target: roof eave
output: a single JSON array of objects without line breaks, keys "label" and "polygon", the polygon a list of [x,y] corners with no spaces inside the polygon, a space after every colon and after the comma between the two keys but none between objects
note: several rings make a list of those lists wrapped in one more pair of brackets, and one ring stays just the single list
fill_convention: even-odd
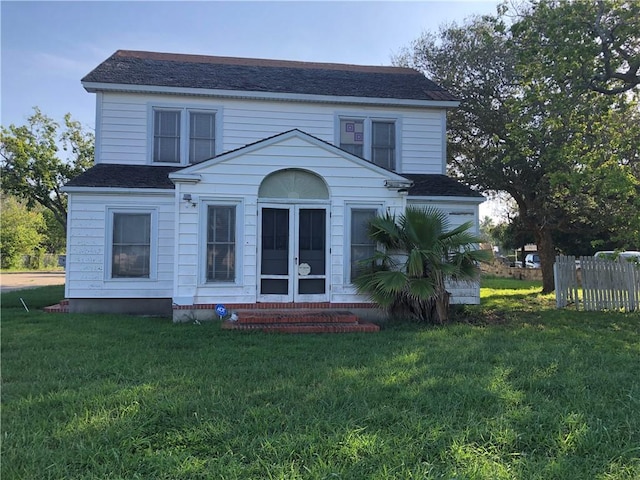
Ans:
[{"label": "roof eave", "polygon": [[444,200],[448,201],[452,201],[464,203],[471,203],[480,204],[486,201],[486,198],[483,196],[454,196],[446,195],[436,196],[432,195],[428,196],[420,195],[412,195],[411,195],[410,191],[408,196],[410,200],[416,200],[432,202],[440,202]]},{"label": "roof eave", "polygon": [[88,82],[83,81],[82,84],[86,91],[93,93],[109,91],[114,92],[146,93],[178,95],[203,96],[221,98],[288,101],[297,102],[330,103],[375,105],[381,105],[411,107],[452,108],[459,106],[460,102],[451,100],[424,100],[354,96],[341,96],[271,92],[235,90],[195,88],[191,87],[173,87],[149,85],[123,84],[110,83]]},{"label": "roof eave", "polygon": [[126,194],[137,195],[135,194],[156,195],[164,196],[171,195],[175,195],[175,190],[172,188],[156,188],[152,187],[148,188],[114,187],[103,186],[99,187],[95,186],[63,186],[62,191],[66,193],[77,193],[100,194],[116,194],[121,195]]}]

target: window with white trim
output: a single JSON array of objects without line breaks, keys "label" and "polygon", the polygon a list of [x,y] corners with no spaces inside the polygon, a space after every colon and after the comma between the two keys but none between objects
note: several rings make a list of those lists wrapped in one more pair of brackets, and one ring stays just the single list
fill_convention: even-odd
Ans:
[{"label": "window with white trim", "polygon": [[372,121],[371,148],[371,160],[374,164],[390,170],[395,170],[396,166],[395,155],[396,137],[396,129],[395,122],[383,121]]},{"label": "window with white trim", "polygon": [[361,118],[339,117],[338,135],[340,148],[368,160],[377,165],[390,170],[397,170],[397,119],[382,119],[366,117]]},{"label": "window with white trim", "polygon": [[215,114],[208,112],[198,112],[190,111],[189,116],[189,163],[197,163],[215,156]]},{"label": "window with white trim", "polygon": [[152,162],[157,163],[197,163],[215,156],[216,152],[216,112],[212,110],[193,109],[187,108],[153,107]]},{"label": "window with white trim", "polygon": [[360,157],[364,157],[364,121],[361,119],[340,119],[340,148]]},{"label": "window with white trim", "polygon": [[180,162],[180,151],[181,113],[179,110],[154,110],[154,132],[153,155],[153,161],[160,163],[173,163]]},{"label": "window with white trim", "polygon": [[111,278],[151,278],[151,236],[152,214],[147,212],[112,212],[112,221],[111,263],[110,274]]},{"label": "window with white trim", "polygon": [[208,205],[207,210],[207,229],[206,252],[206,282],[234,282],[236,279],[236,205]]},{"label": "window with white trim", "polygon": [[349,240],[350,244],[349,259],[349,281],[352,282],[361,272],[366,266],[362,261],[372,257],[375,253],[376,249],[376,242],[369,237],[369,223],[378,213],[378,209],[371,207],[357,207],[355,206],[350,208],[350,233]]}]

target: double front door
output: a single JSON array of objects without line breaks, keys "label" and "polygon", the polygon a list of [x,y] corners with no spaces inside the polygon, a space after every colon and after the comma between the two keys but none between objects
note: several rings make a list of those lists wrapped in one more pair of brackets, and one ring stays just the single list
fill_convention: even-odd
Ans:
[{"label": "double front door", "polygon": [[313,302],[328,301],[327,273],[327,247],[328,241],[327,208],[323,206],[291,205],[262,205],[259,210],[259,287],[259,300],[263,302]]}]

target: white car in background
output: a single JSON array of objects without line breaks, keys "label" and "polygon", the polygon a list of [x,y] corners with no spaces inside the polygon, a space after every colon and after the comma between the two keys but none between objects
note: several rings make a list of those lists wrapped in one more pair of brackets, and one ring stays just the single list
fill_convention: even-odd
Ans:
[{"label": "white car in background", "polygon": [[526,255],[525,260],[525,268],[541,268],[541,263],[539,254],[535,253],[531,253]]},{"label": "white car in background", "polygon": [[600,251],[595,253],[594,257],[602,259],[609,259],[614,260],[620,258],[624,259],[631,262],[640,263],[640,251],[623,251],[619,252],[615,251]]}]

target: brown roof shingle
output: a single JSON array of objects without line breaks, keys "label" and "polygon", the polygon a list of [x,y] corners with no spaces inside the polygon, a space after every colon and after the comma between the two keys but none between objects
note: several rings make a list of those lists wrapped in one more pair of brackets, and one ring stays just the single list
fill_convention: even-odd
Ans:
[{"label": "brown roof shingle", "polygon": [[440,174],[413,174],[401,173],[402,176],[413,181],[413,185],[408,191],[408,196],[425,196],[444,197],[448,196],[461,197],[472,197],[483,198],[482,194],[472,189],[463,183],[446,175]]},{"label": "brown roof shingle", "polygon": [[455,97],[417,71],[409,68],[385,66],[371,66],[226,57],[118,50],[81,80],[86,83],[94,83],[191,88],[318,95],[414,100],[457,101]]},{"label": "brown roof shingle", "polygon": [[[66,186],[73,187],[131,188],[175,189],[174,183],[169,179],[169,174],[185,167],[179,166],[131,165],[109,164],[97,164],[82,174],[67,183]],[[445,175],[433,174],[399,174],[415,183],[408,191],[409,196],[421,196],[444,197],[452,196],[461,197],[482,197],[482,195],[456,180]]]},{"label": "brown roof shingle", "polygon": [[168,176],[171,173],[181,169],[182,166],[135,165],[129,165],[100,163],[95,165],[70,181],[64,186],[74,187],[130,188],[174,189],[175,186]]}]

